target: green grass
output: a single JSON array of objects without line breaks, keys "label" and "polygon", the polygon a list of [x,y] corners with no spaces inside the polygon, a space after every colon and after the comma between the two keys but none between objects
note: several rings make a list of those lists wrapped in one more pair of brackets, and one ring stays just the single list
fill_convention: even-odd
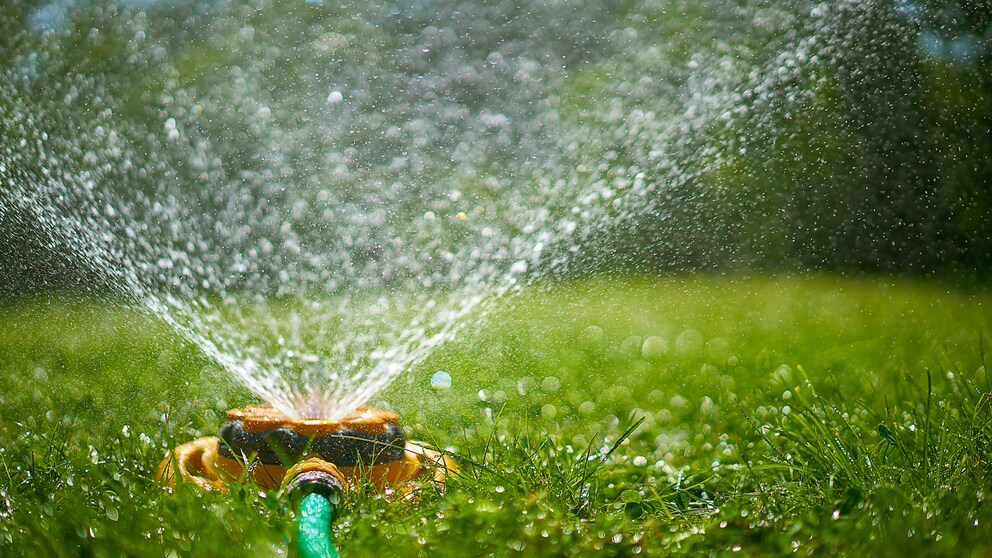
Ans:
[{"label": "green grass", "polygon": [[[983,556],[992,552],[992,508],[985,499],[992,486],[990,380],[986,374],[992,337],[992,293],[902,279],[856,280],[824,276],[737,278],[687,277],[581,281],[528,292],[507,302],[477,333],[466,335],[399,379],[379,398],[402,415],[410,438],[425,440],[461,456],[465,474],[450,480],[446,494],[426,493],[415,503],[380,497],[364,487],[350,493],[337,513],[335,532],[343,556],[530,554],[534,556],[641,555],[926,555]],[[278,555],[286,552],[285,533],[292,533],[292,516],[277,496],[244,486],[224,496],[183,486],[172,495],[154,484],[152,472],[168,447],[217,431],[226,409],[253,401],[190,347],[149,318],[95,301],[33,300],[0,309],[0,554],[34,556]],[[428,388],[428,377],[440,368],[453,375],[453,388],[439,393]]]}]

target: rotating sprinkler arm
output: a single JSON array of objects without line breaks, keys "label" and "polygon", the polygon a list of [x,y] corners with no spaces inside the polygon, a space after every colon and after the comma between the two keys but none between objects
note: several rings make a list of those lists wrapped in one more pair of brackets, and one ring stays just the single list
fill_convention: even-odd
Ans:
[{"label": "rotating sprinkler arm", "polygon": [[334,546],[331,530],[334,505],[338,503],[342,494],[347,486],[341,473],[335,465],[318,458],[312,458],[299,463],[288,471],[285,477],[282,492],[292,502],[300,502],[297,506],[297,547],[302,558],[337,558],[338,554]]}]

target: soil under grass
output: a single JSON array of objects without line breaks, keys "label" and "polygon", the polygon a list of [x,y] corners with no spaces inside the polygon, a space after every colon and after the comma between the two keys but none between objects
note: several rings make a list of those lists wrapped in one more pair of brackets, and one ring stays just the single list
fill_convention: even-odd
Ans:
[{"label": "soil under grass", "polygon": [[[992,339],[992,291],[957,291],[940,284],[901,279],[849,279],[827,276],[735,278],[687,276],[577,281],[527,292],[509,300],[484,326],[442,349],[370,403],[399,411],[410,438],[423,440],[458,455],[464,469],[443,495],[427,490],[414,502],[382,497],[363,486],[351,492],[337,512],[335,534],[343,556],[612,555],[762,555],[807,554],[985,556],[992,552],[992,507],[985,498],[992,489],[992,380],[986,376]],[[246,485],[224,495],[182,486],[171,494],[152,481],[153,470],[169,447],[216,432],[227,409],[255,402],[191,347],[152,319],[105,302],[37,299],[0,306],[0,556],[285,555],[293,517],[276,496]],[[431,390],[428,379],[439,369],[453,378],[450,390]]]}]

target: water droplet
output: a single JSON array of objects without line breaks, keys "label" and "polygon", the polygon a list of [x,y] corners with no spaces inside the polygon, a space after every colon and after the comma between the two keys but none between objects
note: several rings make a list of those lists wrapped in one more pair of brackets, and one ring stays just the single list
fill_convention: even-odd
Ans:
[{"label": "water droplet", "polygon": [[668,351],[668,343],[664,338],[657,336],[649,336],[644,341],[641,350],[643,357],[649,359],[656,359],[665,355]]},{"label": "water droplet", "polygon": [[710,397],[704,396],[701,402],[700,407],[700,413],[705,415],[713,413],[716,409],[716,405]]},{"label": "water droplet", "polygon": [[443,370],[439,370],[433,374],[430,379],[430,386],[437,390],[445,390],[450,388],[452,384],[452,378],[450,374]]},{"label": "water droplet", "polygon": [[619,353],[623,356],[629,358],[633,358],[637,356],[641,353],[642,345],[642,338],[639,336],[633,335],[625,338],[621,343],[619,349]]},{"label": "water droplet", "polygon": [[603,329],[594,325],[590,325],[583,330],[580,336],[580,342],[591,345],[598,345],[604,342],[606,335]]},{"label": "water droplet", "polygon": [[782,364],[778,367],[777,367],[773,374],[773,378],[776,380],[787,383],[792,381],[792,368],[786,364]]},{"label": "water droplet", "polygon": [[548,376],[542,380],[541,389],[547,392],[555,392],[559,390],[561,385],[560,380],[556,377],[552,376]]},{"label": "water droplet", "polygon": [[701,333],[693,329],[687,329],[679,334],[675,341],[675,350],[682,354],[694,354],[700,352],[704,345],[704,339]]}]

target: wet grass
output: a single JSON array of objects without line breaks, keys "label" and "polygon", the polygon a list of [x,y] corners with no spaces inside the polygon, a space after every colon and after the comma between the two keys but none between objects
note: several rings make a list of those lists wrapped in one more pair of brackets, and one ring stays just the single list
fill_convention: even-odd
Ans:
[{"label": "wet grass", "polygon": [[[721,555],[986,555],[992,552],[992,512],[985,493],[992,489],[992,393],[986,372],[992,344],[992,293],[906,280],[854,280],[831,277],[727,278],[691,277],[587,281],[530,291],[507,302],[486,326],[439,351],[429,362],[401,377],[376,403],[399,411],[411,438],[425,440],[460,456],[465,472],[450,480],[446,495],[425,492],[416,503],[385,498],[360,487],[339,508],[335,533],[344,556],[381,555]],[[217,430],[226,409],[253,401],[187,345],[148,318],[97,302],[34,300],[0,308],[0,554],[34,556],[204,555],[280,555],[292,530],[291,515],[275,496],[244,486],[225,496],[182,486],[171,495],[150,479],[166,449]],[[434,391],[427,380],[441,368],[454,378],[450,390]]]}]

